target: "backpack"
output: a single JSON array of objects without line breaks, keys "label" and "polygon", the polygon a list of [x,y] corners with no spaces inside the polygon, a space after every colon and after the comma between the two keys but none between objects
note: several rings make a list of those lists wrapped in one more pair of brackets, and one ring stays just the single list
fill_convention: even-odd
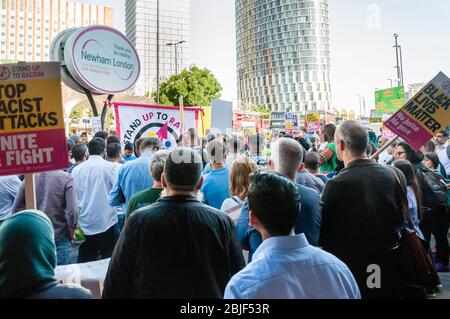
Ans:
[{"label": "backpack", "polygon": [[422,188],[423,197],[424,195],[423,202],[423,206],[433,209],[439,206],[448,206],[447,190],[442,184],[439,177],[435,173],[430,170],[422,170],[421,174],[423,178]]}]

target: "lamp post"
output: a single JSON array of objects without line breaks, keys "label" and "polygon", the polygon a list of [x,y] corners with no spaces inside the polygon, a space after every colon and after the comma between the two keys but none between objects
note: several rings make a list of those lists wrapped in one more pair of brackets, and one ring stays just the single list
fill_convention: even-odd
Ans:
[{"label": "lamp post", "polygon": [[404,85],[403,78],[403,73],[402,58],[402,54],[401,47],[402,46],[398,45],[398,34],[394,34],[395,42],[394,48],[396,49],[396,59],[397,63],[395,68],[397,69],[397,78],[398,86],[402,86]]},{"label": "lamp post", "polygon": [[179,74],[178,73],[178,53],[177,49],[178,45],[187,42],[183,40],[180,41],[171,43],[166,43],[166,46],[174,46],[175,50],[175,75]]}]

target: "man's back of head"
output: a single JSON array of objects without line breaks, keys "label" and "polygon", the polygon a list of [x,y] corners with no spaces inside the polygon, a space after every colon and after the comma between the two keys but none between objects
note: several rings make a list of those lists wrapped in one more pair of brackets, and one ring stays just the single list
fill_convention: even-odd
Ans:
[{"label": "man's back of head", "polygon": [[141,154],[147,152],[154,152],[158,151],[161,147],[161,143],[159,139],[157,138],[151,137],[148,138],[144,138],[141,143],[140,146],[140,150]]},{"label": "man's back of head", "polygon": [[161,175],[163,174],[164,170],[165,163],[170,153],[170,151],[166,150],[160,150],[154,154],[151,161],[150,168],[151,175],[154,181],[159,182],[161,182]]},{"label": "man's back of head", "polygon": [[309,170],[311,172],[318,172],[320,165],[320,156],[318,153],[314,152],[310,152],[306,154],[305,159],[305,168]]},{"label": "man's back of head", "polygon": [[107,145],[107,152],[108,160],[111,162],[120,162],[121,160],[121,148],[120,144],[116,143],[111,143]]},{"label": "man's back of head", "polygon": [[258,229],[263,228],[262,235],[279,236],[288,236],[294,227],[299,213],[299,194],[297,185],[286,177],[275,173],[266,173],[264,174],[256,174],[252,179],[252,183],[248,195],[249,209],[251,213],[257,220],[253,220],[252,224]]},{"label": "man's back of head", "polygon": [[207,147],[207,151],[209,159],[212,164],[221,164],[225,163],[226,152],[226,148],[223,142],[218,139],[217,139],[210,142]]},{"label": "man's back of head", "polygon": [[88,149],[86,145],[84,144],[77,144],[73,146],[72,151],[72,155],[74,159],[77,163],[82,162],[87,157],[88,153]]},{"label": "man's back of head", "polygon": [[228,147],[229,152],[235,154],[239,153],[242,147],[242,140],[237,136],[232,135],[227,141]]},{"label": "man's back of head", "polygon": [[279,138],[272,146],[271,158],[270,163],[271,169],[279,173],[287,176],[292,179],[295,179],[296,174],[302,163],[303,159],[303,150],[301,146],[298,142],[293,139],[285,138]]},{"label": "man's back of head", "polygon": [[120,145],[121,144],[120,139],[118,136],[114,135],[109,135],[106,140],[106,144],[108,145],[112,143],[116,143]]},{"label": "man's back of head", "polygon": [[366,128],[362,124],[357,121],[346,121],[340,124],[336,132],[336,147],[338,158],[344,161],[347,165],[349,160],[355,157],[366,157],[366,153],[368,142],[368,133]]},{"label": "man's back of head", "polygon": [[199,188],[198,185],[201,178],[203,167],[202,160],[196,151],[185,147],[178,148],[175,148],[168,156],[164,166],[164,171],[163,178],[165,182],[164,184],[171,190],[177,192],[194,192]]},{"label": "man's back of head", "polygon": [[88,147],[90,156],[95,155],[103,156],[105,152],[106,148],[106,143],[104,139],[96,137],[97,138],[93,138],[88,144]]},{"label": "man's back of head", "polygon": [[108,136],[108,133],[105,131],[100,131],[96,133],[95,133],[93,137],[94,138],[103,138],[101,139],[106,140]]}]

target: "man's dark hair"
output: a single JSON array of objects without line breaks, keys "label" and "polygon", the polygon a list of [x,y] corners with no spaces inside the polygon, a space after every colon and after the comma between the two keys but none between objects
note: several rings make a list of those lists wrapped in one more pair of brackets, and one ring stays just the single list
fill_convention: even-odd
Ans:
[{"label": "man's dark hair", "polygon": [[124,147],[125,150],[134,151],[134,144],[130,143],[126,143]]},{"label": "man's dark hair", "polygon": [[209,159],[216,163],[225,163],[226,149],[226,147],[222,141],[216,139],[210,142],[207,147],[207,152],[209,156]]},{"label": "man's dark hair", "polygon": [[70,139],[67,139],[67,146],[68,152],[70,152],[75,144],[75,143],[72,139],[68,138]]},{"label": "man's dark hair", "polygon": [[230,136],[232,137],[227,140],[228,148],[232,153],[239,153],[242,147],[242,140],[237,136]]},{"label": "man's dark hair", "polygon": [[299,192],[296,184],[284,176],[272,173],[260,174],[256,173],[253,177],[248,195],[249,209],[258,219],[264,228],[273,236],[285,236],[289,235],[295,225],[299,212]]},{"label": "man's dark hair", "polygon": [[143,138],[145,139],[141,142],[140,147],[141,152],[146,149],[151,149],[156,152],[157,151],[161,148],[161,143],[159,139],[158,138],[150,137],[147,138]]},{"label": "man's dark hair", "polygon": [[108,145],[107,146],[107,154],[108,158],[112,159],[119,158],[121,155],[121,148],[120,144],[116,143],[112,143]]},{"label": "man's dark hair", "polygon": [[88,150],[86,145],[84,144],[77,144],[72,147],[72,157],[76,160],[74,161],[78,162],[82,161]]},{"label": "man's dark hair", "polygon": [[355,155],[360,155],[366,153],[369,141],[368,136],[368,132],[366,128],[357,121],[344,121],[339,127],[339,137],[344,140],[347,148]]},{"label": "man's dark hair", "polygon": [[105,140],[107,139],[108,135],[109,134],[105,131],[100,131],[96,133],[95,133],[93,137],[94,138],[101,138]]},{"label": "man's dark hair", "polygon": [[331,123],[329,123],[324,126],[322,130],[325,134],[326,133],[328,140],[326,141],[331,142],[335,139],[334,138],[336,130],[336,125]]},{"label": "man's dark hair", "polygon": [[135,140],[135,144],[133,145],[135,145],[134,152],[137,158],[138,157],[141,155],[140,152],[140,147],[144,139],[145,138],[140,138]]},{"label": "man's dark hair", "polygon": [[82,132],[80,135],[80,137],[87,137],[88,135],[88,133],[86,132]]},{"label": "man's dark hair", "polygon": [[194,191],[201,177],[202,171],[203,169],[202,160],[196,151],[190,148],[180,147],[171,151],[165,163],[164,172],[165,179],[171,189],[181,191]]},{"label": "man's dark hair", "polygon": [[106,144],[108,145],[112,143],[116,143],[120,145],[121,144],[120,139],[118,136],[114,135],[109,135],[106,140]]},{"label": "man's dark hair", "polygon": [[91,155],[100,155],[105,152],[106,144],[105,140],[101,138],[95,137],[97,138],[93,138],[88,144],[88,148],[90,156]]},{"label": "man's dark hair", "polygon": [[311,169],[316,170],[320,167],[320,156],[318,153],[314,152],[310,152],[308,153],[307,153],[304,159],[305,166],[307,169]]}]

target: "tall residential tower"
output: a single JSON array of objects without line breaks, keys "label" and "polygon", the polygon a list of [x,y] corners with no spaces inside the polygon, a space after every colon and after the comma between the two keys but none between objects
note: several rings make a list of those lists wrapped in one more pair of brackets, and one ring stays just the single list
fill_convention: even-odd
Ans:
[{"label": "tall residential tower", "polygon": [[330,77],[329,21],[328,12],[328,0],[236,0],[237,71],[238,97],[240,105],[267,105],[272,111],[288,110],[292,111],[325,110],[331,110]]},{"label": "tall residential tower", "polygon": [[113,26],[113,9],[108,7],[94,5],[77,1],[57,0],[0,0],[0,62],[7,62],[22,61],[29,62],[49,60],[49,50],[52,40],[59,32],[69,28],[93,25],[104,25]]},{"label": "tall residential tower", "polygon": [[[180,72],[190,64],[190,21],[189,0],[126,0],[126,35],[137,50],[141,63],[141,74],[135,86],[134,93],[137,95],[143,95],[156,91],[157,75],[157,19],[159,14],[159,80],[161,82],[178,72]],[[159,1],[159,11],[157,6]]]}]

